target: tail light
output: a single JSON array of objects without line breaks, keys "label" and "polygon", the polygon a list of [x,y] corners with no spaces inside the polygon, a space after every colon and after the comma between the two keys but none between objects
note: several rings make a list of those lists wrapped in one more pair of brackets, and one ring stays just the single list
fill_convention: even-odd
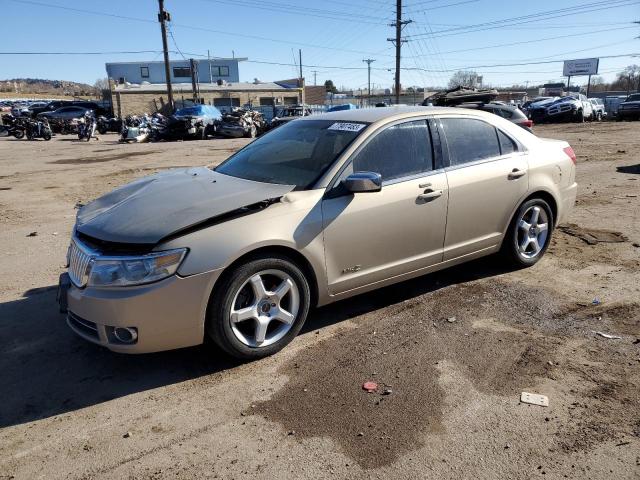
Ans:
[{"label": "tail light", "polygon": [[563,150],[567,156],[571,159],[575,166],[576,164],[577,166],[577,159],[572,147],[568,146],[568,147],[563,148]]},{"label": "tail light", "polygon": [[532,120],[528,119],[523,122],[522,121],[522,125],[528,128],[534,127],[533,126],[534,124]]}]

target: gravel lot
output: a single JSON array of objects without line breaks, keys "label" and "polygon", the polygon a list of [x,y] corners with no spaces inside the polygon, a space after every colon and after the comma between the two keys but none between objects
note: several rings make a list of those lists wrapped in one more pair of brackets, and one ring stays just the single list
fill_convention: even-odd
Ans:
[{"label": "gravel lot", "polygon": [[[247,140],[216,140],[120,146],[114,133],[85,144],[60,135],[49,142],[0,138],[0,375],[3,391],[0,406],[0,479],[69,478],[379,478],[425,479],[528,478],[633,479],[640,478],[640,141],[640,123],[554,124],[535,128],[537,135],[568,140],[578,154],[578,201],[569,223],[554,232],[553,244],[540,264],[523,271],[504,271],[491,257],[313,311],[302,334],[283,353],[248,365],[232,361],[208,346],[143,356],[121,356],[82,341],[69,331],[55,303],[55,286],[62,267],[77,203],[84,203],[132,179],[166,168],[219,163]],[[548,395],[549,408],[520,404],[521,391]],[[371,379],[392,390],[388,395],[363,392],[362,383]],[[620,339],[603,339],[594,330],[619,335]],[[593,237],[621,242],[594,244]]]}]

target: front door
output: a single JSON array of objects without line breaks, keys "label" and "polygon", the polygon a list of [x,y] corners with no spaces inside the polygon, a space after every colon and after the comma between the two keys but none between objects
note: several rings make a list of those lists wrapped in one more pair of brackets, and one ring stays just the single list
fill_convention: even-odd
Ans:
[{"label": "front door", "polygon": [[414,120],[389,126],[373,135],[354,155],[340,178],[344,178],[353,172],[364,171],[376,172],[382,175],[383,185],[380,192],[348,193],[332,198],[330,190],[322,204],[326,266],[330,294],[338,294],[423,268],[441,262],[446,222],[448,187],[445,173],[441,170],[434,170],[433,150],[428,123],[424,120]]}]

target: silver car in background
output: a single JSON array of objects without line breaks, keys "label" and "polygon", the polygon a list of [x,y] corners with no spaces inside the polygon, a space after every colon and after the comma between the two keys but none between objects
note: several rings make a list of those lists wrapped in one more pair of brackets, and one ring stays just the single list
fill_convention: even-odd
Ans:
[{"label": "silver car in background", "polygon": [[79,209],[68,255],[69,271],[60,278],[59,300],[70,327],[81,337],[121,353],[151,352],[200,344],[208,337],[228,354],[245,359],[264,357],[280,350],[299,333],[310,309],[490,254],[498,254],[518,268],[533,265],[545,254],[554,227],[569,214],[576,197],[576,157],[567,142],[539,138],[503,118],[485,112],[457,108],[393,107],[342,111],[296,119],[253,141],[214,169],[202,167],[162,172],[121,187]]}]

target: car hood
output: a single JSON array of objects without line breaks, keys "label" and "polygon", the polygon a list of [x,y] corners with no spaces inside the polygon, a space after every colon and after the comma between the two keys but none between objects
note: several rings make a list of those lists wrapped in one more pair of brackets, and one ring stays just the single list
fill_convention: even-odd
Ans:
[{"label": "car hood", "polygon": [[543,108],[548,106],[553,103],[558,99],[556,98],[551,98],[553,99],[549,99],[543,100],[530,104],[528,108]]},{"label": "car hood", "polygon": [[293,190],[295,186],[262,183],[224,175],[205,167],[172,170],[143,178],[119,188],[82,207],[77,214],[76,230],[80,233],[107,242],[154,245],[169,235],[261,201],[278,198]]}]

